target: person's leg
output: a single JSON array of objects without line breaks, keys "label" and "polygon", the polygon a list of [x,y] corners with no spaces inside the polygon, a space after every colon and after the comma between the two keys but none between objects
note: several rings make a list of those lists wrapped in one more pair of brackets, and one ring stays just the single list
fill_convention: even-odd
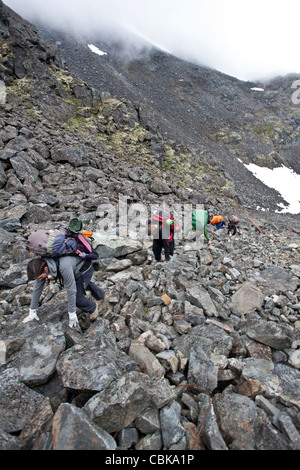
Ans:
[{"label": "person's leg", "polygon": [[164,247],[165,257],[166,261],[169,261],[170,259],[170,248],[169,241],[166,239],[162,239],[163,249]]},{"label": "person's leg", "polygon": [[90,269],[89,269],[80,276],[76,281],[76,286],[77,290],[76,297],[76,306],[86,313],[90,313],[90,314],[94,312],[97,306],[95,302],[91,300],[86,297],[86,289],[90,282],[94,271],[92,266],[91,264]]},{"label": "person's leg", "polygon": [[96,301],[104,300],[105,294],[104,290],[103,290],[93,282],[92,281],[88,284],[87,288],[91,293],[91,294]]},{"label": "person's leg", "polygon": [[159,239],[154,239],[153,242],[153,250],[154,256],[156,261],[161,261],[161,255],[162,247],[161,240]]},{"label": "person's leg", "polygon": [[170,256],[173,256],[174,255],[175,247],[175,242],[174,238],[169,242]]}]

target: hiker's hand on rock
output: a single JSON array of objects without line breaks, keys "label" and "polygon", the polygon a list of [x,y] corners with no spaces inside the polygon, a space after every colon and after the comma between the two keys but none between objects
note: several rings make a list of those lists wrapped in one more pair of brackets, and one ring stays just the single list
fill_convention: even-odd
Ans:
[{"label": "hiker's hand on rock", "polygon": [[78,320],[76,312],[74,313],[70,313],[70,312],[68,313],[69,317],[69,327],[72,328],[76,327],[78,323]]}]

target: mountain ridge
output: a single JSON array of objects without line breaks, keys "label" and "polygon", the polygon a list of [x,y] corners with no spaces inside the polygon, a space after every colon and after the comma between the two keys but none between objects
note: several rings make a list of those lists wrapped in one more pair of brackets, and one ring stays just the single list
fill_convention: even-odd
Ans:
[{"label": "mountain ridge", "polygon": [[[39,26],[39,32],[53,44],[59,42],[59,49],[70,70],[91,86],[107,91],[113,96],[140,102],[147,106],[153,114],[156,128],[165,139],[179,140],[200,152],[208,153],[218,161],[219,165],[231,175],[232,181],[238,184],[239,179],[243,181],[238,190],[239,196],[246,207],[255,195],[249,186],[254,184],[254,180],[246,168],[240,162],[256,164],[272,168],[285,164],[299,174],[299,147],[297,139],[299,127],[299,107],[292,103],[292,84],[299,76],[292,74],[284,78],[278,78],[267,84],[244,82],[208,68],[197,66],[155,49],[149,51],[146,59],[142,58],[128,60],[122,57],[114,44],[104,43],[97,39],[92,42],[102,50],[111,51],[100,57],[88,49],[87,45],[93,38],[76,40],[75,36],[56,31],[46,30]],[[274,193],[270,193],[269,204],[256,204],[253,208],[258,206],[273,210],[277,206],[273,204]],[[253,90],[254,86],[264,86],[264,93]],[[256,179],[257,185],[262,188],[260,182]]]}]

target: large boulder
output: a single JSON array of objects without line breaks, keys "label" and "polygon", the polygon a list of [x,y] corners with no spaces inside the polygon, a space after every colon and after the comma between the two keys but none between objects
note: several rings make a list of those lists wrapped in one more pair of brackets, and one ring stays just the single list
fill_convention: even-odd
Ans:
[{"label": "large boulder", "polygon": [[256,286],[249,282],[246,282],[234,293],[231,299],[231,305],[238,315],[244,315],[249,314],[262,307],[264,300],[264,295]]}]

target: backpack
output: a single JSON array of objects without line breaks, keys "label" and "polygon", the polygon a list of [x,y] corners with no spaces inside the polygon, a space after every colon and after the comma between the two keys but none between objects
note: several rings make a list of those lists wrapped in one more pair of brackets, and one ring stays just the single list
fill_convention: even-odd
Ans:
[{"label": "backpack", "polygon": [[237,216],[233,215],[232,215],[230,216],[229,216],[228,220],[234,224],[238,224],[240,220],[239,219]]},{"label": "backpack", "polygon": [[[175,222],[174,218],[170,213],[162,211],[155,211],[152,217],[151,221],[153,224],[157,224],[159,232],[159,238],[166,238],[166,236],[170,242],[173,238],[174,234],[174,229],[177,233],[179,230],[179,225]],[[151,234],[151,225],[149,231],[149,225],[148,227],[148,234]],[[150,222],[149,220],[148,223]]]},{"label": "backpack", "polygon": [[211,221],[210,223],[213,225],[221,223],[223,219],[223,216],[214,216]]},{"label": "backpack", "polygon": [[165,223],[168,225],[172,225],[171,221],[171,217],[169,213],[161,211],[155,211],[153,215],[152,220],[154,222]]},{"label": "backpack", "polygon": [[78,247],[78,243],[74,236],[70,236],[70,234],[67,230],[63,228],[53,229],[48,230],[42,229],[35,230],[28,238],[25,245],[27,250],[32,253],[37,255],[51,257],[57,257],[59,256],[76,254]]},{"label": "backpack", "polygon": [[198,230],[202,229],[207,225],[208,217],[208,211],[206,210],[193,210],[192,213],[192,230]]}]

